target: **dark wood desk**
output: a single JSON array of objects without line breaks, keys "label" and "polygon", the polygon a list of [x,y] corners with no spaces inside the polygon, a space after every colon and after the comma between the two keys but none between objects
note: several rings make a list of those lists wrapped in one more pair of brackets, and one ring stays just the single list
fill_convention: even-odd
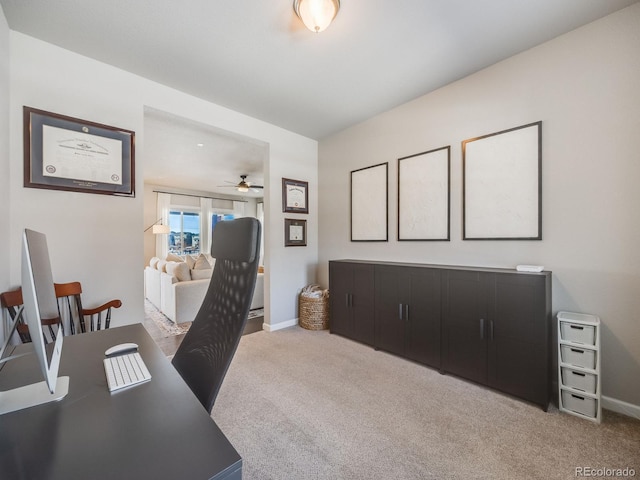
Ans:
[{"label": "dark wood desk", "polygon": [[[0,416],[0,478],[5,479],[87,480],[110,479],[193,479],[238,480],[242,478],[242,459],[141,325],[137,324],[97,332],[65,337],[59,375],[70,376],[69,393],[63,400]],[[104,351],[111,345],[134,341],[152,376],[152,381],[112,394],[108,391],[103,365]],[[9,362],[0,370],[0,391],[42,380],[34,355],[28,355]],[[30,350],[31,344],[17,346],[16,351]]]}]

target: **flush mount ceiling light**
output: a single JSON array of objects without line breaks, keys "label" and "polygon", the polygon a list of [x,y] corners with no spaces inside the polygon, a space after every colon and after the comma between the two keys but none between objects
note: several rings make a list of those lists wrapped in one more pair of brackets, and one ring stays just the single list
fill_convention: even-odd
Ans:
[{"label": "flush mount ceiling light", "polygon": [[336,16],[340,7],[340,0],[294,0],[294,11],[308,29],[316,33],[321,32],[327,28]]}]

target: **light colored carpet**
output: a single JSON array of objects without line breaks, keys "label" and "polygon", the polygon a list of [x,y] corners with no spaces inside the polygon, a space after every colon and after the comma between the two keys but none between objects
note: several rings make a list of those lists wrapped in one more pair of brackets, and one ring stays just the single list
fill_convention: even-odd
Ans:
[{"label": "light colored carpet", "polygon": [[456,479],[576,479],[576,467],[609,468],[632,467],[640,478],[640,421],[606,411],[600,426],[551,408],[547,414],[537,407],[456,378],[323,331],[311,331],[294,327],[273,333],[263,331],[243,337],[221,389],[212,416],[243,458],[243,479],[247,480]]}]

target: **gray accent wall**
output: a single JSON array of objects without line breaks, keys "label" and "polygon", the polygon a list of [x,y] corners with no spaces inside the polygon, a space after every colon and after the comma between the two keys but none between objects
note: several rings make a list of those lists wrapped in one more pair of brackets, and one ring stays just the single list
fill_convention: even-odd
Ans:
[{"label": "gray accent wall", "polygon": [[[320,141],[319,147],[319,283],[328,285],[328,260],[346,258],[514,268],[517,264],[538,264],[553,272],[553,313],[563,310],[600,315],[602,322],[602,393],[622,411],[628,406],[634,415],[640,412],[640,193],[640,149],[638,139],[640,111],[640,3],[571,32]],[[462,241],[462,162],[461,141],[542,120],[542,241]],[[397,242],[397,159],[451,144],[451,242]],[[349,189],[350,171],[389,161],[389,242],[350,242]]]}]

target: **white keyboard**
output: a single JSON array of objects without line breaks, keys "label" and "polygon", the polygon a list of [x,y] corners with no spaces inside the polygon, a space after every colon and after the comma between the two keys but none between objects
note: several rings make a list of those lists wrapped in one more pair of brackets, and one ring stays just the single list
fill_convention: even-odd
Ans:
[{"label": "white keyboard", "polygon": [[151,376],[139,353],[134,352],[132,353],[110,357],[104,359],[104,365],[109,391],[112,392],[130,386],[145,382],[150,380]]}]

